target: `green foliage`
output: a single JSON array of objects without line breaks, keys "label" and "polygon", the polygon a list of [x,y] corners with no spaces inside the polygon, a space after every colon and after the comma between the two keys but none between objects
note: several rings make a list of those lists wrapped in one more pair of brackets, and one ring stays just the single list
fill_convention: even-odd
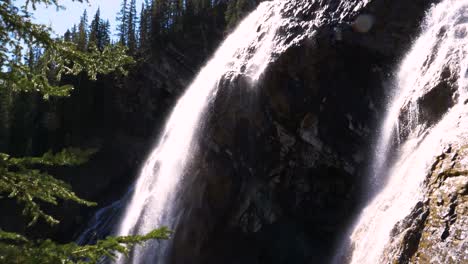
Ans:
[{"label": "green foliage", "polygon": [[31,157],[13,158],[6,154],[0,152],[0,193],[6,193],[10,199],[14,199],[20,204],[24,205],[23,215],[24,214],[32,218],[30,225],[35,224],[40,217],[50,224],[57,224],[58,220],[47,214],[41,209],[37,202],[38,201],[57,205],[57,199],[70,200],[88,206],[94,206],[95,204],[80,198],[72,191],[69,185],[64,182],[53,177],[43,170],[37,168],[41,165],[48,166],[67,166],[84,164],[95,150],[82,150],[70,148],[55,154],[48,152],[41,157]]},{"label": "green foliage", "polygon": [[88,25],[88,21],[87,12],[86,9],[80,19],[80,24],[79,22],[78,27],[77,46],[78,50],[82,51],[86,51],[86,50],[88,43],[88,30],[87,32]]},{"label": "green foliage", "polygon": [[[62,40],[52,38],[50,28],[32,23],[29,8],[35,9],[37,4],[53,5],[60,9],[59,0],[27,0],[24,6],[18,8],[9,0],[0,1],[0,100],[7,103],[0,106],[0,117],[3,124],[0,130],[2,136],[8,136],[6,132],[9,125],[13,92],[36,92],[41,94],[45,100],[53,96],[68,96],[73,87],[62,82],[62,75],[78,75],[86,73],[90,79],[95,80],[99,75],[114,72],[126,73],[125,67],[133,62],[132,58],[126,54],[127,48],[121,45],[109,45],[109,24],[100,20],[97,14],[88,33],[86,12],[82,17],[79,25],[67,33]],[[96,150],[84,150],[69,148],[56,153],[48,152],[39,157],[12,157],[4,152],[0,154],[0,199],[13,199],[23,207],[23,214],[30,219],[30,227],[40,219],[53,226],[60,222],[42,209],[40,205],[47,204],[56,205],[61,201],[72,201],[85,206],[95,206],[96,204],[78,197],[67,183],[54,177],[47,172],[50,167],[63,166],[75,166],[85,163]],[[151,239],[169,239],[170,231],[166,228],[161,228],[142,236],[110,237],[99,241],[94,245],[80,246],[74,243],[58,244],[49,239],[41,240],[31,240],[20,234],[0,230],[0,263],[96,263],[105,257],[114,258],[118,252],[127,254],[132,246]],[[90,45],[89,32],[93,38]]]},{"label": "green foliage", "polygon": [[4,149],[6,146],[6,140],[8,140],[10,136],[10,122],[12,118],[12,108],[13,98],[12,91],[8,89],[0,89],[0,120],[2,120],[2,122],[0,122],[0,138],[5,140],[2,142],[0,142],[0,149]]},{"label": "green foliage", "polygon": [[[59,85],[63,74],[76,75],[86,72],[91,79],[96,79],[97,74],[105,74],[116,71],[126,73],[123,67],[133,63],[133,59],[126,55],[126,48],[122,46],[107,46],[101,50],[93,46],[87,51],[87,19],[85,13],[82,18],[78,30],[72,38],[76,40],[76,43],[55,40],[51,37],[49,28],[32,23],[30,19],[31,15],[28,11],[27,5],[20,9],[16,7],[9,1],[4,1],[0,5],[0,90],[4,86],[14,91],[37,91],[43,94],[46,99],[52,96],[68,96],[73,88],[71,85]],[[26,56],[24,50],[25,46],[42,50],[42,55],[33,67],[22,58]],[[58,4],[55,0],[30,1],[33,6],[39,3]]]},{"label": "green foliage", "polygon": [[117,28],[119,39],[119,43],[122,45],[127,45],[128,39],[128,12],[128,7],[127,0],[123,0],[121,4],[121,9],[118,14],[116,19],[119,23],[119,24]]},{"label": "green foliage", "polygon": [[[0,85],[8,85],[14,92],[23,91],[27,92],[36,91],[42,93],[47,100],[50,96],[68,96],[73,88],[71,85],[59,85],[62,75],[77,75],[83,72],[87,73],[91,80],[95,80],[98,74],[106,74],[116,71],[126,73],[124,66],[133,63],[133,59],[126,55],[125,48],[121,46],[106,46],[101,53],[95,46],[91,46],[89,52],[81,52],[77,50],[77,45],[68,42],[60,41],[55,41],[53,47],[45,50],[38,63],[38,69],[32,69],[27,65],[21,62],[14,62],[12,61],[8,63],[8,71],[4,72],[0,72]],[[55,73],[51,77],[51,72]]]},{"label": "green foliage", "polygon": [[[106,46],[110,45],[110,26],[108,21],[105,21],[100,18],[100,10],[99,7],[91,23],[89,32],[89,42],[88,40],[89,45],[93,45],[98,48],[98,50],[102,51]],[[64,36],[65,40],[66,36]]]},{"label": "green foliage", "polygon": [[142,7],[140,12],[139,27],[139,45],[140,51],[146,50],[148,48],[150,32],[151,28],[150,27],[151,22],[150,17],[150,8],[151,8],[147,0],[145,1],[147,2],[143,3],[142,2]]},{"label": "green foliage", "polygon": [[136,0],[130,0],[129,10],[128,17],[128,34],[127,39],[128,43],[127,43],[129,50],[130,54],[135,54],[137,47],[137,39],[136,35],[137,27],[136,27],[138,22],[137,19],[136,4]]},{"label": "green foliage", "polygon": [[[37,167],[52,166],[70,166],[84,164],[96,150],[84,150],[70,148],[57,153],[48,152],[40,157],[30,157],[14,158],[0,152],[0,193],[4,193],[24,206],[23,214],[32,218],[30,225],[35,224],[40,217],[50,224],[57,224],[58,220],[47,214],[40,207],[37,201],[57,205],[59,199],[73,201],[88,206],[93,206],[97,204],[79,198],[72,190],[70,186],[64,182],[53,177]],[[75,243],[58,244],[50,240],[31,241],[21,235],[0,230],[0,263],[20,263],[25,264],[32,263],[96,263],[104,257],[114,259],[118,253],[128,254],[131,247],[151,239],[168,239],[171,232],[163,227],[142,236],[109,237],[92,245],[79,246]]]},{"label": "green foliage", "polygon": [[128,255],[130,248],[135,245],[140,244],[151,239],[168,239],[171,232],[166,228],[160,228],[142,236],[107,237],[106,239],[98,241],[95,245],[90,245],[80,246],[75,243],[61,244],[57,244],[50,240],[36,241],[30,241],[24,237],[13,233],[4,232],[0,230],[0,263],[19,264],[35,264],[39,263],[48,264],[62,263],[66,264],[97,263],[105,257],[112,259],[116,258],[118,253]]}]

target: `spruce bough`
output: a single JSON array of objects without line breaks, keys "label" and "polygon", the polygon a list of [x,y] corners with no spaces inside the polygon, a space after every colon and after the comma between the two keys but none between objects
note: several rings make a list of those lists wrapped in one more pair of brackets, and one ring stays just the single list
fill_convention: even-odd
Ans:
[{"label": "spruce bough", "polygon": [[[125,66],[133,63],[133,59],[127,55],[127,49],[121,45],[108,45],[104,47],[88,46],[86,50],[71,42],[61,39],[56,39],[51,36],[51,29],[31,22],[31,9],[35,10],[37,3],[59,7],[59,0],[27,0],[24,6],[16,7],[11,0],[5,0],[0,2],[0,87],[1,91],[24,92],[39,92],[46,100],[54,96],[69,96],[73,86],[61,82],[62,75],[75,75],[86,73],[90,79],[96,79],[98,75],[114,72],[126,73]],[[41,209],[41,204],[57,205],[60,200],[72,201],[85,206],[95,206],[96,204],[78,197],[67,183],[54,177],[47,172],[47,168],[53,166],[75,166],[85,163],[96,150],[85,150],[69,148],[56,153],[48,152],[39,157],[12,157],[5,153],[0,153],[0,199],[14,199],[23,209],[23,214],[29,218],[29,225],[33,225],[40,219],[51,225],[59,224],[58,220]],[[170,231],[164,227],[140,236],[109,237],[92,245],[79,245],[75,243],[59,244],[49,239],[31,240],[23,235],[0,229],[0,263],[22,264],[37,263],[97,263],[107,257],[114,260],[118,253],[128,254],[131,247],[151,239],[169,239]],[[26,47],[30,50],[41,50],[40,55],[32,62],[32,58],[28,58]]]}]

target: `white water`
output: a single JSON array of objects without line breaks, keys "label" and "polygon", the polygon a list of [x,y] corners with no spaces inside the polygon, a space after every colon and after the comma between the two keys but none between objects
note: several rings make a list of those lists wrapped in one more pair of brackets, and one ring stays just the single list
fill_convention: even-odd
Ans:
[{"label": "white water", "polygon": [[[349,236],[351,248],[341,249],[333,262],[338,263],[368,264],[383,263],[384,252],[390,241],[390,232],[397,222],[408,216],[416,203],[422,199],[422,185],[434,159],[448,143],[456,142],[458,138],[467,128],[466,120],[467,116],[465,101],[468,88],[467,84],[468,48],[468,0],[445,0],[428,11],[423,31],[399,67],[394,89],[394,94],[389,105],[387,115],[381,128],[380,138],[377,146],[371,179],[373,188],[376,184],[386,182],[380,192],[373,198],[360,215]],[[439,122],[429,127],[425,124],[424,120],[419,120],[419,110],[418,99],[439,82],[443,68],[447,68],[458,77],[458,103],[444,114]],[[393,141],[398,143],[393,164],[385,164],[389,160]],[[405,121],[398,120],[404,114],[406,114]],[[405,113],[402,109],[408,109]]]},{"label": "white water", "polygon": [[[278,28],[285,22],[280,13],[282,5],[288,1],[263,2],[257,9],[244,19],[235,31],[225,40],[209,62],[202,68],[198,75],[177,103],[168,120],[159,141],[144,165],[134,188],[134,192],[127,206],[122,220],[119,225],[117,235],[141,234],[146,233],[158,227],[166,226],[173,230],[177,227],[178,217],[176,200],[179,188],[184,176],[186,167],[196,152],[194,146],[200,133],[199,129],[211,100],[216,96],[220,79],[229,79],[241,74],[247,77],[253,85],[260,77],[275,53],[276,48],[278,52],[285,47],[278,44],[283,40],[277,34]],[[130,259],[120,256],[119,263],[156,263],[163,263],[170,242],[162,242],[158,245],[150,244],[146,247],[136,247]]]}]

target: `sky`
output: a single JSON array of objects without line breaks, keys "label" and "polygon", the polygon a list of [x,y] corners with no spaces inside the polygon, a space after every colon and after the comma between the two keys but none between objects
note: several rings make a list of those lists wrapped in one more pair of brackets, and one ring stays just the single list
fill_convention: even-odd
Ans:
[{"label": "sky", "polygon": [[[74,2],[70,0],[61,0],[61,5],[67,9],[57,11],[55,6],[46,7],[43,5],[38,6],[35,12],[33,12],[34,16],[34,21],[51,27],[57,35],[62,35],[75,24],[78,24],[80,17],[86,8],[88,14],[88,21],[90,22],[96,11],[100,7],[101,18],[110,21],[112,33],[115,34],[116,24],[116,17],[120,8],[121,0],[89,0],[89,3],[84,3]],[[15,6],[20,6],[24,4],[26,0],[14,0]],[[137,11],[140,11],[143,0],[137,0]]]}]

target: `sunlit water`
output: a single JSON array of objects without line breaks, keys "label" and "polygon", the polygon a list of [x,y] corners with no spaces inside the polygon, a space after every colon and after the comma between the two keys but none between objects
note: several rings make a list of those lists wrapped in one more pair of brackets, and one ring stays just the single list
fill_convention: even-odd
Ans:
[{"label": "sunlit water", "polygon": [[[117,235],[144,234],[158,227],[166,226],[175,231],[177,227],[179,213],[177,209],[177,198],[180,194],[179,190],[189,163],[197,153],[195,147],[201,124],[212,100],[216,96],[221,80],[228,81],[238,75],[242,75],[253,85],[260,77],[276,52],[280,52],[285,46],[280,44],[284,39],[276,33],[284,22],[280,12],[287,0],[261,3],[258,8],[242,21],[238,27],[221,45],[214,55],[202,69],[175,106],[155,147],[142,169],[119,225]],[[143,247],[135,247],[129,259],[123,256],[119,257],[119,263],[164,263],[170,246],[170,240],[150,243]]]},{"label": "sunlit water", "polygon": [[[439,154],[448,143],[457,141],[460,134],[467,129],[466,120],[467,112],[465,103],[467,87],[468,31],[468,0],[446,0],[432,7],[428,12],[422,32],[400,65],[394,85],[394,94],[388,107],[388,111],[381,128],[380,136],[376,149],[370,180],[370,193],[379,190],[362,212],[351,230],[350,234],[334,259],[334,263],[373,264],[382,262],[383,255],[390,240],[390,232],[396,224],[410,214],[415,205],[423,196],[422,185],[435,156]],[[456,103],[439,121],[431,125],[420,118],[421,111],[418,99],[437,84],[444,76],[443,72],[448,70],[456,79],[454,86],[458,86],[454,95]],[[386,164],[391,160],[393,164]]]}]

